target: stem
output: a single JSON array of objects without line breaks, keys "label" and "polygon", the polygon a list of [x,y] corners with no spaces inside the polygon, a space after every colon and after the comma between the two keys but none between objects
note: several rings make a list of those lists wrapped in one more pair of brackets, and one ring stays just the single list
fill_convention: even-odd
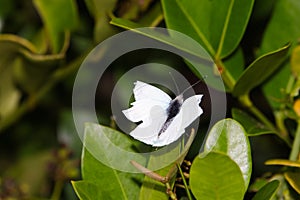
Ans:
[{"label": "stem", "polygon": [[59,180],[55,182],[54,188],[53,192],[51,196],[51,200],[59,200],[60,198],[63,187],[63,181],[61,180]]},{"label": "stem", "polygon": [[180,173],[181,177],[183,181],[183,185],[184,184],[188,199],[191,200],[192,200],[192,197],[189,190],[186,180],[184,176],[181,168],[179,164],[177,164],[177,167]]},{"label": "stem", "polygon": [[297,161],[298,160],[298,156],[300,152],[300,119],[298,122],[297,128],[295,133],[295,137],[294,139],[292,148],[289,159],[293,161]]},{"label": "stem", "polygon": [[165,185],[167,189],[167,193],[172,200],[177,200],[176,194],[172,191],[172,187],[170,185],[168,181],[166,184],[165,182]]},{"label": "stem", "polygon": [[287,139],[288,135],[288,131],[285,126],[284,121],[283,111],[275,111],[274,114],[275,119],[276,123],[277,126],[282,136],[286,137]]},{"label": "stem", "polygon": [[220,73],[225,84],[230,90],[231,91],[232,91],[236,82],[236,81],[232,76],[226,69],[226,68],[221,60],[217,58],[216,60],[215,58],[215,61],[217,69]]},{"label": "stem", "polygon": [[239,99],[240,102],[249,109],[250,112],[258,118],[261,122],[265,124],[268,128],[276,133],[277,133],[277,129],[275,127],[263,113],[255,107],[250,99],[248,94],[242,96],[240,96]]},{"label": "stem", "polygon": [[239,97],[239,101],[256,117],[268,128],[272,131],[279,137],[286,142],[288,146],[291,146],[291,143],[289,139],[285,133],[281,134],[269,119],[259,110],[255,107],[249,97],[249,94],[247,94]]}]

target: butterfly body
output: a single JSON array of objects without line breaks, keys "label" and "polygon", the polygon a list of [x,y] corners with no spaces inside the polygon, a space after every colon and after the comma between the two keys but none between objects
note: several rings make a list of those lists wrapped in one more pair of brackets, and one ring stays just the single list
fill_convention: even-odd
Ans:
[{"label": "butterfly body", "polygon": [[165,92],[149,84],[137,81],[133,90],[135,99],[135,102],[131,103],[132,107],[126,110],[123,110],[124,115],[132,122],[138,122],[142,121],[130,134],[131,136],[140,141],[153,146],[158,147],[167,145],[175,141],[185,132],[185,128],[193,122],[196,118],[200,116],[203,112],[199,105],[201,101],[202,95],[195,95],[183,101],[183,95],[181,94],[172,100]]},{"label": "butterfly body", "polygon": [[175,99],[170,102],[169,106],[166,111],[167,113],[167,118],[165,122],[160,130],[158,134],[158,137],[165,131],[173,120],[173,119],[179,112],[183,102],[183,97],[184,96],[180,95],[175,98]]}]

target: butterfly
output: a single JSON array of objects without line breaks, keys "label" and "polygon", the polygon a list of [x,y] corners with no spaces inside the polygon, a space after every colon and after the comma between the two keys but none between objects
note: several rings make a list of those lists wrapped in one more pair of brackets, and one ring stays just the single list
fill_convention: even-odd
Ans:
[{"label": "butterfly", "polygon": [[160,89],[144,82],[140,81],[136,81],[133,91],[135,101],[131,103],[131,108],[122,111],[127,119],[133,122],[141,122],[135,129],[130,132],[130,135],[134,138],[146,144],[151,145],[154,147],[159,147],[167,145],[175,141],[185,132],[185,128],[187,127],[203,113],[203,111],[199,105],[203,95],[195,95],[188,98],[184,101],[182,93],[173,99],[166,93]]}]

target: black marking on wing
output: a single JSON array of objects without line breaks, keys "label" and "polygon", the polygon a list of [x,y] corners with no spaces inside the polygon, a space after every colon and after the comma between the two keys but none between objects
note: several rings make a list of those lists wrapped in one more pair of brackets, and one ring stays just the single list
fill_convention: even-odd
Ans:
[{"label": "black marking on wing", "polygon": [[168,116],[165,122],[160,130],[158,134],[158,138],[163,132],[167,131],[166,130],[169,126],[173,120],[174,118],[179,112],[181,108],[182,102],[182,97],[181,99],[179,98],[175,98],[175,99],[171,101],[169,107],[167,109],[167,114]]}]

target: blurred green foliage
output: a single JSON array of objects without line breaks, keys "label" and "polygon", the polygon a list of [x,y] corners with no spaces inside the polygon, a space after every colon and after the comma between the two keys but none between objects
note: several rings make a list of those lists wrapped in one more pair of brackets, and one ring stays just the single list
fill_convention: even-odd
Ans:
[{"label": "blurred green foliage", "polygon": [[[0,199],[108,199],[161,199],[176,198],[218,199],[214,196],[222,196],[232,199],[276,199],[299,199],[300,194],[299,169],[300,156],[299,73],[300,4],[298,0],[247,1],[229,0],[220,1],[212,0],[83,0],[36,0],[30,1],[0,0]],[[191,37],[203,45],[217,65],[209,73],[218,70],[223,78],[230,101],[228,107],[228,117],[234,118],[219,121],[227,126],[223,130],[217,123],[209,132],[208,139],[216,131],[220,131],[222,137],[216,138],[210,152],[195,156],[202,145],[203,136],[196,136],[195,143],[184,150],[183,155],[192,162],[183,174],[179,169],[180,178],[175,179],[176,164],[157,172],[151,172],[152,177],[145,177],[141,174],[129,174],[116,171],[100,163],[83,148],[80,173],[80,160],[82,144],[79,140],[73,124],[71,108],[73,82],[77,71],[85,57],[98,43],[121,31],[144,26],[158,26],[177,30]],[[131,66],[153,60],[170,64],[192,79],[201,78],[192,65],[165,52],[148,51],[130,53],[114,63],[104,78],[107,90],[99,103],[101,124],[116,128],[110,117],[109,101],[112,84]],[[235,153],[244,153],[247,161],[241,163]],[[112,134],[122,134],[110,128],[114,142],[120,141]],[[129,145],[137,143],[130,138],[122,139]],[[208,124],[204,118],[200,125],[204,127]],[[184,161],[182,156],[177,162],[177,167]],[[159,35],[149,35],[155,39],[161,39]],[[163,179],[154,180],[155,176]],[[282,166],[274,168],[270,165]]]}]

